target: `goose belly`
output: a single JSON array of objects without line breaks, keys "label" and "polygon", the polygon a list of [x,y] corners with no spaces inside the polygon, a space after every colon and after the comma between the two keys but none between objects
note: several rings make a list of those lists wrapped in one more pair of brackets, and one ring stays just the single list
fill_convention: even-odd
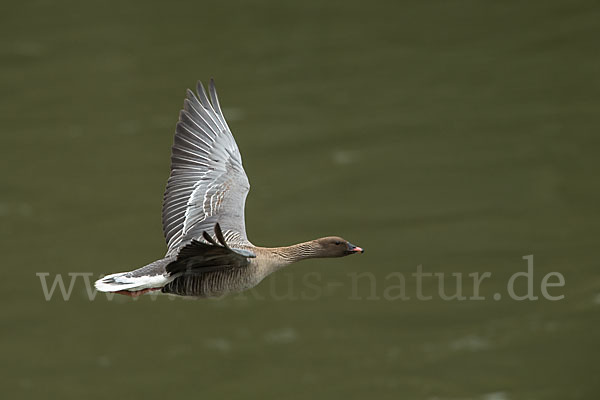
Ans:
[{"label": "goose belly", "polygon": [[229,293],[240,292],[251,288],[257,285],[263,278],[262,274],[257,273],[251,265],[245,268],[239,268],[201,273],[185,274],[176,278],[162,288],[162,292],[182,296],[197,297],[201,298],[212,297],[220,297]]}]

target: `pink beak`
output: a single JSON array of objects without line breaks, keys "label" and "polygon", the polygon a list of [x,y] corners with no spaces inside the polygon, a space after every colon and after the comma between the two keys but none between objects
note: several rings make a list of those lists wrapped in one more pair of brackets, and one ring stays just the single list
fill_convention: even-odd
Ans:
[{"label": "pink beak", "polygon": [[361,249],[363,248],[357,246],[351,245],[353,247],[350,250],[351,252],[356,253],[364,253],[364,249]]}]

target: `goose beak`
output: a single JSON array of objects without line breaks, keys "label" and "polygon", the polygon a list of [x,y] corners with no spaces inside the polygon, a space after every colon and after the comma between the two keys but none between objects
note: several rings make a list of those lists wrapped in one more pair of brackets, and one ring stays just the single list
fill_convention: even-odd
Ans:
[{"label": "goose beak", "polygon": [[349,245],[349,253],[351,254],[360,253],[364,253],[364,249],[363,249],[360,247],[350,244]]}]

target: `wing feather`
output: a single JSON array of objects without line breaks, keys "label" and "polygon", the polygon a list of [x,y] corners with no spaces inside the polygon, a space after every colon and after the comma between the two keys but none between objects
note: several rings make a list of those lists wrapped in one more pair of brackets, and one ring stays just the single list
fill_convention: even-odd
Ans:
[{"label": "wing feather", "polygon": [[242,165],[241,154],[221,110],[213,79],[209,87],[209,97],[201,82],[197,86],[197,95],[189,90],[177,123],[171,158],[171,172],[164,195],[162,219],[164,232],[168,247],[168,254],[172,254],[191,241],[201,239],[203,231],[212,231],[212,227],[218,222],[222,228],[222,236],[227,238],[233,246],[250,244],[246,236],[244,217],[245,200],[250,187],[248,179]]}]

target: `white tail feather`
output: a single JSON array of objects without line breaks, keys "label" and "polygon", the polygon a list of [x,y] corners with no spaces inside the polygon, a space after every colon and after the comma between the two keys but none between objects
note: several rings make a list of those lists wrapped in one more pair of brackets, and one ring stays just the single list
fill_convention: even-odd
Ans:
[{"label": "white tail feather", "polygon": [[95,284],[96,289],[103,292],[115,292],[123,290],[136,291],[151,288],[160,288],[173,279],[164,275],[142,276],[127,276],[130,272],[122,272],[108,275],[96,281]]}]

